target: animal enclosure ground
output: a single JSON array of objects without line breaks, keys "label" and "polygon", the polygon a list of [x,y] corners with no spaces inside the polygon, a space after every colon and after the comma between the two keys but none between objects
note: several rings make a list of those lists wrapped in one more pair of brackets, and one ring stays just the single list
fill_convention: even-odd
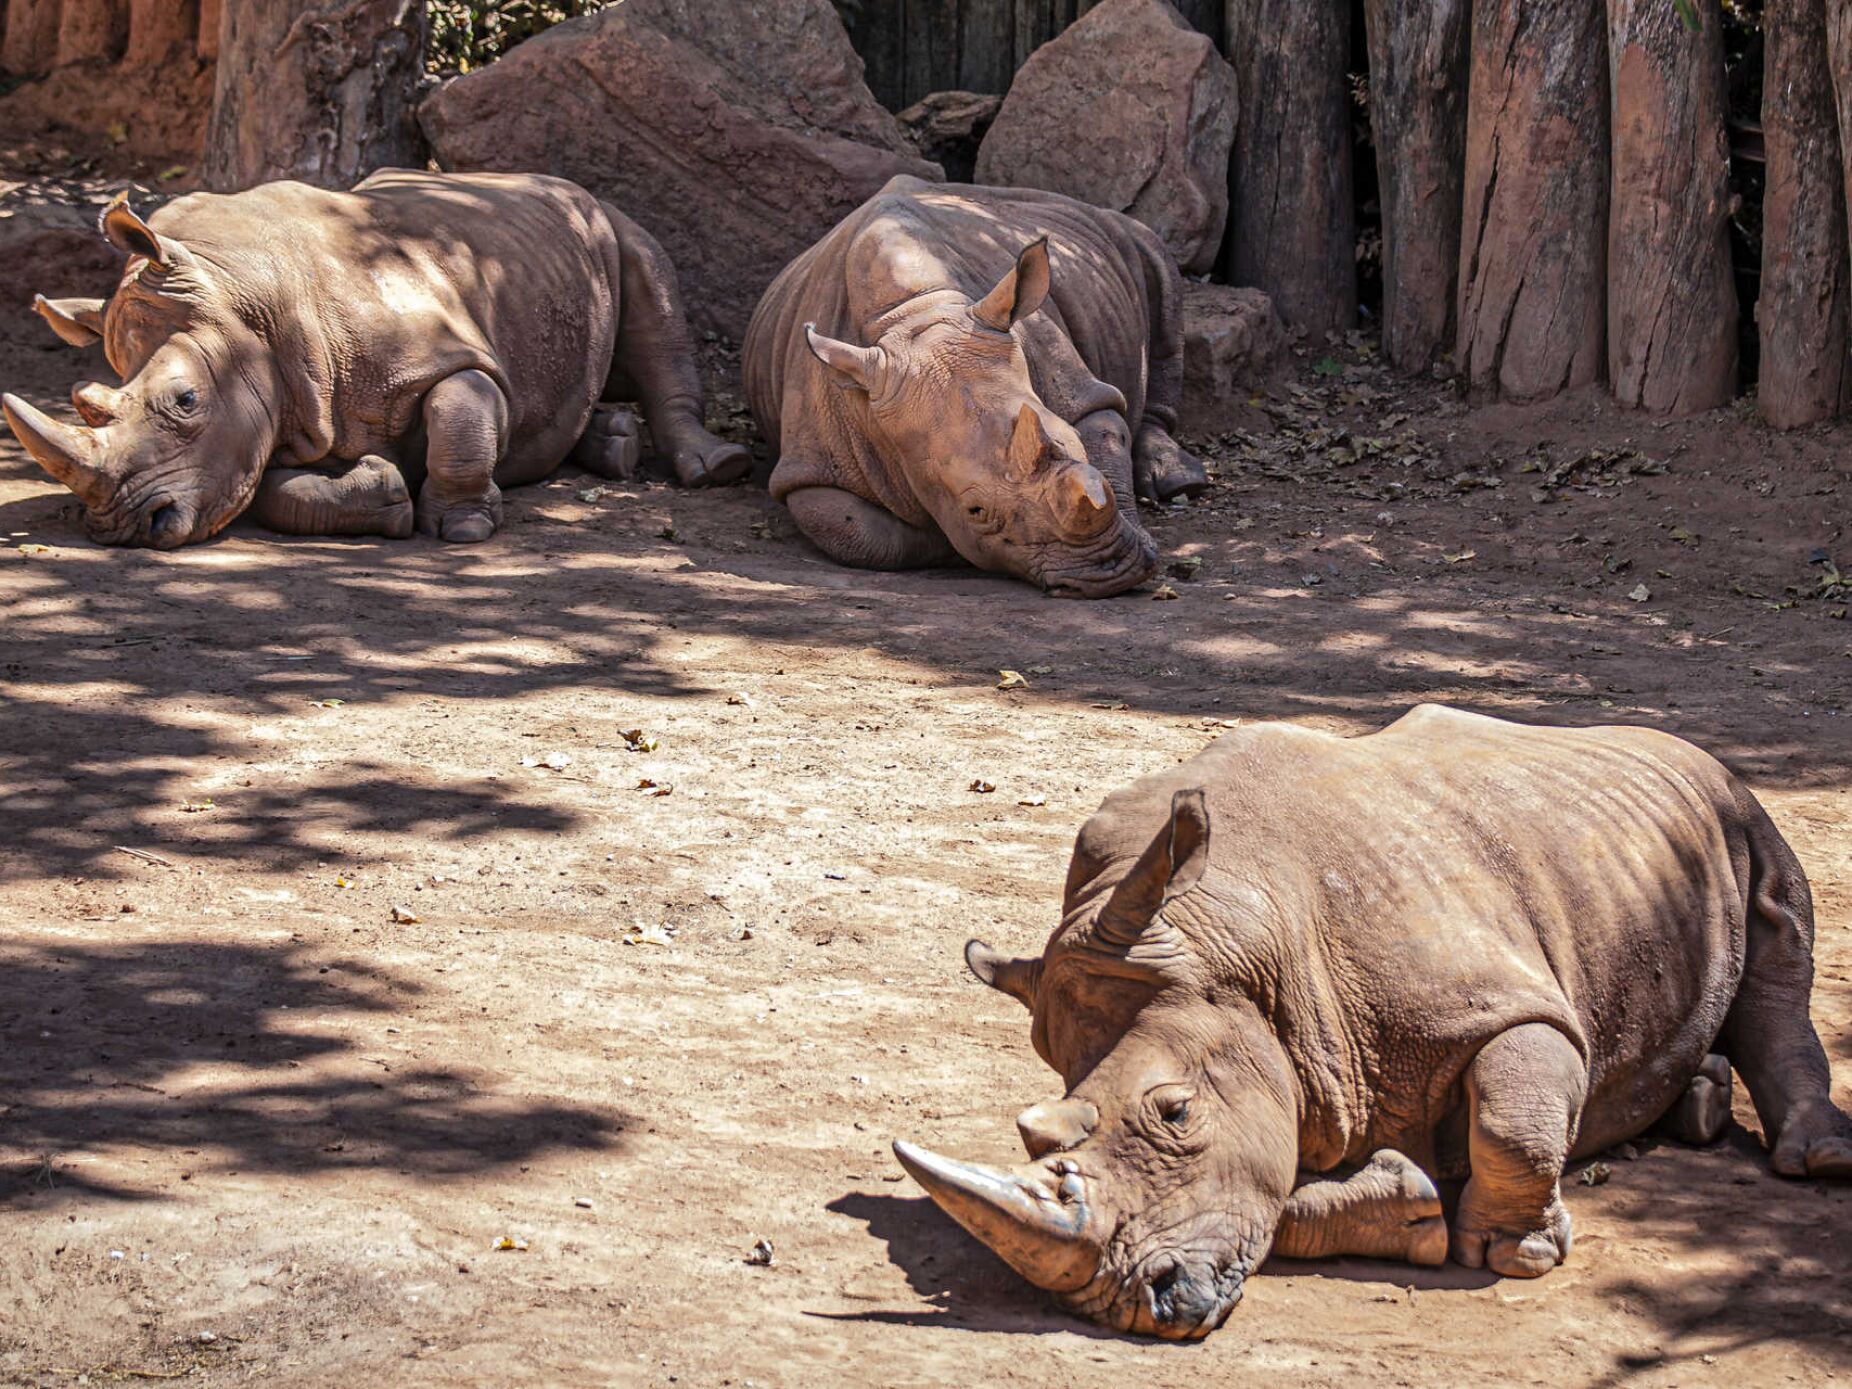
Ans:
[{"label": "animal enclosure ground", "polygon": [[[1276,718],[1363,732],[1426,699],[1552,722],[1647,721],[1703,741],[1749,778],[1811,874],[1820,914],[1816,1008],[1843,1104],[1852,1101],[1852,624],[1816,548],[1852,565],[1843,435],[1772,436],[1738,412],[1662,428],[1581,397],[1540,411],[1463,409],[1441,387],[1399,387],[1350,350],[1282,392],[1253,430],[1208,450],[1220,480],[1204,504],[1152,517],[1176,597],[1066,603],[975,573],[862,574],[822,561],[759,487],[698,494],[571,475],[507,496],[509,525],[487,545],[278,539],[245,527],[176,554],[102,550],[83,541],[72,502],[6,441],[0,460],[0,1383],[39,1386],[162,1380],[198,1385],[757,1384],[1813,1385],[1852,1379],[1852,1190],[1775,1179],[1745,1126],[1709,1152],[1654,1144],[1566,1187],[1578,1234],[1570,1264],[1536,1284],[1370,1263],[1268,1266],[1223,1331],[1190,1348],[1116,1338],[1060,1314],[929,1205],[888,1153],[895,1136],[987,1161],[1011,1155],[1015,1110],[1054,1092],[1016,1007],[962,974],[966,935],[1029,952],[1052,926],[1073,831],[1109,789],[1195,752],[1231,721]],[[0,346],[0,381],[48,408],[94,362]],[[711,353],[721,420],[745,435],[729,361]]]}]

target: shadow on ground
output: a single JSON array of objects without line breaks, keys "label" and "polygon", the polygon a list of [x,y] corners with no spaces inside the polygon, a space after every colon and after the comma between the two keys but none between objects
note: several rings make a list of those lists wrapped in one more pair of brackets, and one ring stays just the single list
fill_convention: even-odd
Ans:
[{"label": "shadow on ground", "polygon": [[0,1148],[15,1156],[0,1170],[0,1202],[68,1190],[128,1199],[166,1195],[93,1174],[113,1148],[195,1154],[197,1170],[284,1174],[343,1168],[395,1168],[428,1178],[490,1170],[561,1150],[621,1151],[630,1117],[606,1106],[595,1109],[496,1093],[475,1073],[422,1066],[386,1032],[386,1019],[402,1021],[423,990],[364,960],[312,958],[295,945],[151,944],[0,947]]}]

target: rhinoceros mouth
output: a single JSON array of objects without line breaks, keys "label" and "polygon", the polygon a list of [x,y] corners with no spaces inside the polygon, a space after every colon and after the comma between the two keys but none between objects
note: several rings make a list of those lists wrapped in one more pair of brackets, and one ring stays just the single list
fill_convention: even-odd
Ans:
[{"label": "rhinoceros mouth", "polygon": [[1093,1283],[1079,1292],[1061,1296],[1060,1301],[1073,1313],[1126,1334],[1148,1335],[1170,1340],[1199,1340],[1222,1325],[1242,1299],[1247,1270],[1246,1262],[1161,1253],[1138,1263],[1129,1274],[1109,1253]]},{"label": "rhinoceros mouth", "polygon": [[1156,544],[1142,527],[1121,517],[1101,540],[1084,546],[1053,545],[1038,554],[1031,577],[1052,595],[1061,597],[1102,598],[1115,596],[1138,586],[1151,576],[1157,568]]}]

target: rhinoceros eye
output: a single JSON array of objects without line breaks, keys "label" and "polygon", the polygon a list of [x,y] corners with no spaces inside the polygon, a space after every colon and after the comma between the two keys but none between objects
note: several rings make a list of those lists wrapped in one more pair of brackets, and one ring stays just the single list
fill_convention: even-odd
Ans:
[{"label": "rhinoceros eye", "polygon": [[1179,1098],[1165,1101],[1159,1108],[1159,1117],[1167,1124],[1173,1127],[1182,1127],[1187,1123],[1189,1116],[1189,1103],[1187,1099]]},{"label": "rhinoceros eye", "polygon": [[198,400],[198,394],[195,388],[188,387],[179,392],[174,399],[175,407],[183,411],[189,411],[196,407]]}]

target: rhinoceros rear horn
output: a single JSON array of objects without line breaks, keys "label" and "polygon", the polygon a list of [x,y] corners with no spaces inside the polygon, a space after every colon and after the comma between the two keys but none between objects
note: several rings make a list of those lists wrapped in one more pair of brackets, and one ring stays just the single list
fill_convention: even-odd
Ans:
[{"label": "rhinoceros rear horn", "polygon": [[880,356],[880,349],[876,347],[859,347],[827,336],[819,332],[814,323],[806,323],[804,329],[807,343],[811,351],[818,359],[864,391],[869,390]]},{"label": "rhinoceros rear horn", "polygon": [[1168,821],[1113,892],[1096,925],[1096,939],[1127,950],[1132,947],[1166,904],[1195,886],[1208,868],[1210,829],[1205,792],[1199,788],[1175,792]]},{"label": "rhinoceros rear horn", "polygon": [[1015,324],[1035,313],[1045,301],[1051,287],[1051,270],[1047,237],[1030,244],[1020,254],[1016,264],[982,301],[973,306],[973,316],[981,324],[996,331],[1007,332]]},{"label": "rhinoceros rear horn", "polygon": [[1040,1187],[1041,1172],[1026,1168],[1020,1173],[951,1160],[904,1142],[892,1146],[898,1161],[943,1211],[1036,1286],[1058,1293],[1075,1292],[1085,1287],[1099,1270],[1100,1252],[1089,1235],[1087,1206],[1078,1200],[1058,1202]]},{"label": "rhinoceros rear horn", "polygon": [[35,297],[33,307],[64,343],[76,347],[87,347],[101,338],[106,301],[101,299],[72,299],[50,300],[41,295]]},{"label": "rhinoceros rear horn", "polygon": [[0,396],[0,411],[20,443],[39,465],[79,497],[87,507],[100,506],[107,500],[116,483],[97,463],[97,439],[88,431],[67,426],[46,416],[15,395]]},{"label": "rhinoceros rear horn", "polygon": [[1041,959],[1015,958],[1004,955],[983,942],[974,939],[967,942],[964,953],[967,966],[976,979],[1015,998],[1026,1007],[1033,1009],[1035,993],[1039,983],[1042,967]]}]

